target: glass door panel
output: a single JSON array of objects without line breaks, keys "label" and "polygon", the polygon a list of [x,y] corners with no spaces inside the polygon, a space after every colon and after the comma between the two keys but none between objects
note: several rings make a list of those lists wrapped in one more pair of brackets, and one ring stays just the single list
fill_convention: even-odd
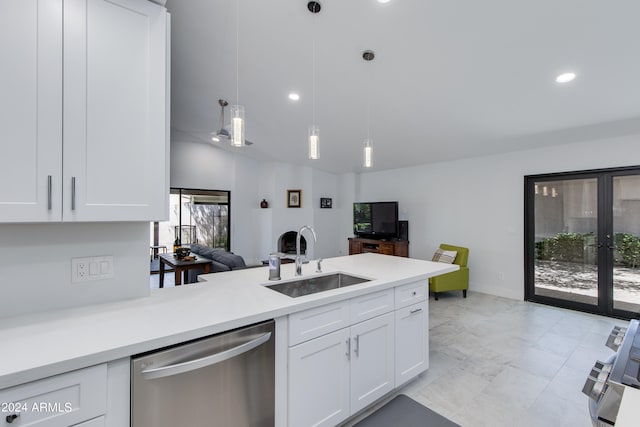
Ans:
[{"label": "glass door panel", "polygon": [[614,176],[612,181],[613,233],[613,301],[613,309],[622,310],[636,313],[640,311],[640,175],[626,175],[624,176]]},{"label": "glass door panel", "polygon": [[598,221],[598,182],[596,177],[581,179],[547,180],[535,181],[533,185],[534,235],[535,246],[534,253],[533,289],[536,296],[596,306],[598,305],[598,253],[597,249]]}]

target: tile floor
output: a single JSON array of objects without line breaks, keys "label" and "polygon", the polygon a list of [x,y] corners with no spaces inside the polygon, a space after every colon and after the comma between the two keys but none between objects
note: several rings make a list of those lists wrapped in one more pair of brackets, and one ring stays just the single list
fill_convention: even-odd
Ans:
[{"label": "tile floor", "polygon": [[[465,300],[459,292],[441,294],[438,302],[431,298],[429,303],[430,315],[430,369],[400,391],[464,427],[534,427],[591,427],[586,398],[581,392],[585,379],[596,359],[602,360],[613,353],[603,344],[614,325],[627,325],[625,321],[471,292]],[[362,418],[365,414],[344,425],[349,427]],[[374,410],[385,402],[380,402]]]}]

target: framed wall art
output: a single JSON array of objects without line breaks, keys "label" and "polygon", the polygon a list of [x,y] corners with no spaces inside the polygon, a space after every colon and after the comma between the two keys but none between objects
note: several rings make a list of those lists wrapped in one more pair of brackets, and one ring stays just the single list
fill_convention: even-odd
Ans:
[{"label": "framed wall art", "polygon": [[290,208],[301,208],[302,204],[301,195],[302,190],[287,190],[287,207]]},{"label": "framed wall art", "polygon": [[320,208],[332,208],[332,198],[320,198]]}]

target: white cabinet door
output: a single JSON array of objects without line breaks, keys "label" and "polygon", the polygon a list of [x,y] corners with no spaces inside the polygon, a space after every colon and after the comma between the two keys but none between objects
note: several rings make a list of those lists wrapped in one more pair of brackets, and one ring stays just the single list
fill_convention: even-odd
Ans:
[{"label": "white cabinet door", "polygon": [[0,69],[0,163],[0,222],[27,222],[61,220],[62,115],[62,0],[1,0],[0,5],[0,55],[2,62]]},{"label": "white cabinet door", "polygon": [[162,219],[168,215],[167,197],[166,160],[167,14],[163,7],[145,0],[64,0],[64,130],[63,217],[65,221],[128,221]]},{"label": "white cabinet door", "polygon": [[[55,427],[68,427],[105,414],[107,401],[107,370],[106,363],[54,376],[6,389],[0,390],[0,401],[3,405],[0,422],[9,419],[5,425]],[[88,424],[92,426],[101,424]]]},{"label": "white cabinet door", "polygon": [[429,364],[428,353],[428,321],[427,300],[423,302],[399,309],[395,313],[396,366],[395,375],[395,384],[397,388],[427,369]]},{"label": "white cabinet door", "polygon": [[316,426],[334,426],[349,416],[349,328],[345,328],[289,348],[289,372],[288,391],[289,395],[288,412],[288,425],[297,427]]},{"label": "white cabinet door", "polygon": [[394,313],[392,312],[351,326],[351,395],[350,402],[352,415],[356,413],[387,393],[394,389]]}]

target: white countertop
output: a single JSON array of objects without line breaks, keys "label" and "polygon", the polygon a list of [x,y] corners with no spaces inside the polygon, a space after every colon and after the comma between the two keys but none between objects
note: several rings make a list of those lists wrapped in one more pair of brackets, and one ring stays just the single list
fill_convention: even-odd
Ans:
[{"label": "white countertop", "polygon": [[[0,389],[72,370],[121,358],[289,314],[294,312],[423,279],[459,269],[456,265],[368,253],[323,260],[323,274],[334,272],[345,272],[371,279],[372,281],[343,288],[295,298],[267,289],[261,285],[279,283],[268,281],[268,267],[247,269],[201,276],[206,282],[153,290],[148,297],[107,304],[94,305],[66,310],[0,319],[0,342],[4,344],[0,357]],[[294,264],[284,264],[281,268],[282,281],[294,279]],[[315,276],[315,262],[303,265],[303,277]]]}]

